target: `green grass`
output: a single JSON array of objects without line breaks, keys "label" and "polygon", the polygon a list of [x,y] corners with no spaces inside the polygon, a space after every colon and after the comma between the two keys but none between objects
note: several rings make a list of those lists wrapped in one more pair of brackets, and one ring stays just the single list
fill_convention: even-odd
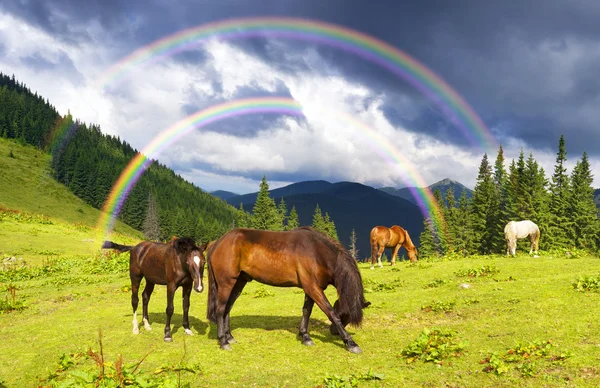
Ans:
[{"label": "green grass", "polygon": [[[16,288],[16,299],[27,306],[23,311],[0,314],[0,336],[4,351],[0,351],[0,376],[6,386],[32,386],[57,369],[60,355],[87,351],[89,347],[98,351],[98,329],[102,329],[105,359],[114,362],[121,353],[126,364],[134,364],[150,352],[141,365],[139,373],[150,376],[159,366],[181,362],[186,345],[185,362],[199,365],[201,374],[182,374],[182,380],[196,386],[334,386],[335,382],[359,381],[360,386],[434,386],[501,387],[524,386],[598,386],[600,382],[600,324],[598,318],[599,292],[579,292],[572,286],[579,277],[600,274],[600,259],[587,256],[574,259],[561,256],[543,255],[539,258],[522,255],[515,258],[500,256],[471,258],[414,265],[404,263],[373,270],[366,264],[360,266],[366,284],[395,283],[403,286],[366,293],[372,305],[365,310],[365,320],[362,328],[350,328],[350,333],[364,351],[359,355],[349,354],[339,339],[329,334],[327,317],[315,306],[310,325],[315,347],[303,347],[296,337],[304,296],[298,289],[278,288],[251,282],[235,304],[231,316],[232,331],[237,340],[232,352],[220,351],[215,336],[216,327],[205,319],[206,294],[192,294],[191,323],[195,336],[185,337],[181,326],[181,290],[176,295],[173,343],[163,343],[165,287],[157,286],[150,303],[151,332],[131,333],[130,296],[126,271],[114,273],[119,267],[89,267],[95,261],[65,260],[30,280],[5,280],[0,285],[0,299],[9,298],[8,284]],[[452,339],[464,346],[459,355],[433,362],[426,362],[414,357],[411,363],[402,354],[404,349],[412,346],[426,328],[452,332]],[[520,344],[543,343],[549,340],[554,344],[550,354],[570,354],[565,360],[550,361],[541,358],[512,366],[500,374],[484,371],[491,354],[503,355]],[[463,278],[455,274],[487,265],[495,267],[499,272],[491,277]],[[452,310],[426,311],[422,306],[454,303]],[[436,279],[448,280],[436,288],[424,287]],[[331,301],[335,301],[335,290],[330,287],[326,292]],[[384,379],[368,378],[371,371]]]},{"label": "green grass", "polygon": [[[63,185],[55,181],[51,176],[49,168],[50,156],[32,147],[24,146],[0,138],[0,260],[7,256],[25,259],[37,263],[46,258],[61,255],[91,255],[98,247],[103,236],[90,233],[90,228],[95,228],[100,215],[100,211],[88,205],[74,195]],[[115,230],[116,236],[125,235],[140,239],[141,233],[118,221]],[[17,210],[30,216],[18,218],[5,210]],[[52,225],[40,222],[39,214],[51,218]],[[8,157],[11,148],[15,158]]]}]

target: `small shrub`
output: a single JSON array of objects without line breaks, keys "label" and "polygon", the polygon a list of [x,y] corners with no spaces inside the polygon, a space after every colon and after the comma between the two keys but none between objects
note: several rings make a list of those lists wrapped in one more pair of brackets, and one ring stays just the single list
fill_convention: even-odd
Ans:
[{"label": "small shrub", "polygon": [[9,147],[9,152],[8,156],[9,158],[13,158],[14,160],[15,156],[16,155],[14,155],[12,147],[10,149]]},{"label": "small shrub", "polygon": [[518,343],[515,347],[508,350],[503,354],[495,352],[480,362],[482,364],[486,364],[483,371],[488,373],[492,373],[499,375],[506,373],[511,369],[511,365],[524,377],[532,377],[537,376],[537,371],[542,364],[547,363],[559,363],[565,360],[571,356],[570,352],[565,352],[557,354],[551,354],[551,351],[555,346],[550,339],[546,341],[534,341],[526,343]]},{"label": "small shrub", "polygon": [[490,277],[500,272],[495,266],[491,265],[485,265],[478,268],[474,268],[456,271],[455,274],[458,277]]},{"label": "small shrub", "polygon": [[572,282],[572,287],[578,292],[591,292],[589,291],[598,292],[600,289],[600,276],[580,276],[573,284]]},{"label": "small shrub", "polygon": [[53,223],[49,218],[43,215],[24,212],[17,210],[0,207],[0,220],[5,219],[9,219],[18,222],[24,223],[37,224],[52,225]]},{"label": "small shrub", "polygon": [[369,369],[368,373],[354,374],[347,376],[341,376],[337,375],[329,376],[325,377],[322,384],[318,385],[318,387],[329,388],[335,388],[358,387],[360,382],[364,381],[383,380],[385,379],[385,375],[381,373],[377,373]]},{"label": "small shrub", "polygon": [[21,301],[16,299],[16,292],[17,288],[11,284],[8,284],[7,290],[10,294],[10,300],[8,295],[3,302],[0,298],[0,314],[15,311],[19,311],[24,310],[27,306]]},{"label": "small shrub", "polygon": [[443,312],[447,313],[452,312],[457,302],[453,301],[444,302],[440,301],[435,301],[431,303],[432,304],[422,306],[421,309],[422,310],[426,312]]},{"label": "small shrub", "polygon": [[433,281],[429,283],[424,286],[425,289],[430,288],[436,288],[448,282],[447,280],[443,279],[434,279]]},{"label": "small shrub", "polygon": [[410,344],[401,352],[401,356],[405,358],[409,364],[418,360],[425,362],[433,362],[438,364],[442,364],[444,359],[451,357],[456,357],[460,356],[465,346],[465,342],[456,342],[453,332],[446,329],[435,328],[431,329],[424,329],[416,340]]},{"label": "small shrub", "polygon": [[392,291],[400,287],[405,287],[405,281],[401,279],[396,279],[390,282],[378,282],[371,280],[365,282],[371,286],[365,288],[365,293],[378,292],[386,292]]},{"label": "small shrub", "polygon": [[254,293],[254,298],[258,298],[271,297],[275,295],[273,292],[262,286],[261,285]]}]

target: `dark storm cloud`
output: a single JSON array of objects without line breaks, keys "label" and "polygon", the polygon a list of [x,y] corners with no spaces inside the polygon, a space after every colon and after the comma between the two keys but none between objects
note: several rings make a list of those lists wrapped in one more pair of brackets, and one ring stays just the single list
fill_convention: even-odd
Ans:
[{"label": "dark storm cloud", "polygon": [[37,54],[27,57],[21,58],[21,62],[37,72],[51,72],[54,74],[59,74],[70,81],[75,85],[80,85],[84,83],[85,78],[76,68],[70,57],[65,52],[61,52],[54,61]]},{"label": "dark storm cloud", "polygon": [[[458,2],[431,0],[417,2],[322,0],[248,0],[200,1],[185,5],[164,1],[87,1],[84,7],[78,0],[32,1],[4,0],[0,7],[66,40],[90,39],[84,25],[95,20],[114,36],[126,36],[132,50],[179,30],[226,18],[257,16],[289,16],[315,19],[342,25],[376,37],[406,52],[446,80],[480,115],[489,127],[510,128],[510,135],[523,140],[532,148],[555,149],[559,134],[565,133],[570,154],[580,154],[584,148],[592,155],[600,156],[600,98],[600,44],[600,1],[526,0],[489,1],[469,0]],[[419,111],[408,129],[431,134],[461,146],[467,146],[463,136],[456,136],[458,129],[413,86],[383,69],[355,56],[342,53],[337,49],[319,46],[316,50],[327,65],[316,69],[325,72],[337,72],[386,96],[385,113],[393,123],[405,123],[407,119],[400,108],[394,108],[396,96],[412,96]],[[261,58],[279,70],[289,72],[314,71],[313,63],[293,56],[307,47],[299,43],[273,44],[266,39],[256,38],[232,42],[249,53]],[[186,53],[174,59],[192,63],[204,59],[201,54]],[[501,142],[505,135],[499,130],[496,134]]]}]

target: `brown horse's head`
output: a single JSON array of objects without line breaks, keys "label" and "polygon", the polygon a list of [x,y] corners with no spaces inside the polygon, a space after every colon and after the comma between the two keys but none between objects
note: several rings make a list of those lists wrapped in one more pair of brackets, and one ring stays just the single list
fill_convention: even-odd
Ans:
[{"label": "brown horse's head", "polygon": [[185,263],[193,280],[193,289],[198,292],[203,292],[203,274],[205,263],[205,258],[203,251],[206,249],[207,243],[203,244],[199,247],[196,244],[192,238],[181,238],[179,239],[174,239],[170,242],[180,257]]},{"label": "brown horse's head", "polygon": [[412,247],[414,248],[407,249],[407,255],[411,262],[415,263],[417,260],[417,253],[418,255],[417,249],[416,247]]}]

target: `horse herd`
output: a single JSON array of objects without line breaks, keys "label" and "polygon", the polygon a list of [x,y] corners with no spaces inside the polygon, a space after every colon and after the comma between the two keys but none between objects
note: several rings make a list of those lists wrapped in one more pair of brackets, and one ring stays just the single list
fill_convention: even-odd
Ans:
[{"label": "horse herd", "polygon": [[[132,286],[133,334],[139,333],[137,310],[139,301],[138,290],[142,279],[146,278],[146,285],[142,293],[143,323],[146,330],[151,330],[148,315],[148,303],[156,284],[167,286],[167,316],[164,332],[164,342],[172,342],[170,323],[174,309],[173,301],[176,288],[183,287],[183,326],[185,334],[193,335],[189,325],[189,312],[191,291],[203,292],[203,269],[208,262],[208,291],[207,318],[217,326],[217,337],[221,349],[231,350],[230,344],[235,342],[230,326],[230,310],[247,283],[253,280],[269,285],[281,287],[300,287],[305,293],[299,330],[302,344],[309,346],[315,345],[308,332],[309,319],[315,303],[331,321],[330,330],[331,334],[340,336],[349,352],[357,353],[362,351],[345,329],[347,325],[359,326],[363,318],[363,309],[371,304],[364,297],[362,278],[356,262],[345,248],[337,241],[310,227],[301,227],[290,231],[269,231],[241,228],[232,229],[216,241],[199,245],[191,238],[173,238],[169,243],[142,242],[134,246],[121,245],[106,240],[101,248],[130,253],[130,277]],[[395,224],[390,228],[382,226],[375,226],[370,233],[371,253],[371,270],[377,260],[381,268],[381,256],[385,248],[393,248],[391,265],[395,264],[395,257],[400,247],[404,246],[412,263],[417,260],[417,251],[407,231]],[[507,223],[505,230],[508,254],[515,254],[516,238],[531,237],[531,251],[536,250],[540,231],[531,221]],[[332,306],[323,291],[330,285],[336,288],[338,299]]]}]

